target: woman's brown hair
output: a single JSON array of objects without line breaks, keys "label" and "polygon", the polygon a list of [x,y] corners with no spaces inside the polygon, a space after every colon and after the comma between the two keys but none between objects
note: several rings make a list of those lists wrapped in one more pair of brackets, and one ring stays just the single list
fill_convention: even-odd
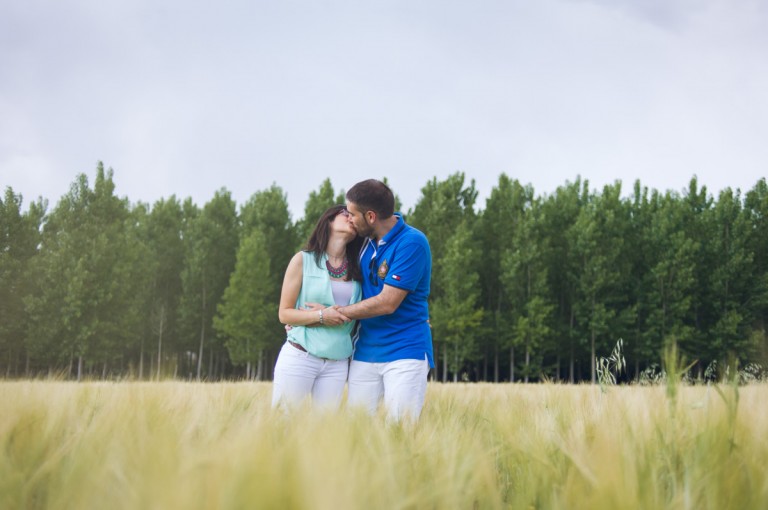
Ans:
[{"label": "woman's brown hair", "polygon": [[[327,249],[330,236],[330,230],[331,224],[338,215],[346,211],[346,205],[334,205],[329,208],[322,214],[317,223],[306,244],[305,251],[312,252],[318,267],[321,267],[321,263],[323,256]],[[350,279],[358,281],[362,281],[362,273],[359,264],[359,253],[363,243],[362,237],[357,237],[345,245],[346,257],[348,260],[348,274]]]}]

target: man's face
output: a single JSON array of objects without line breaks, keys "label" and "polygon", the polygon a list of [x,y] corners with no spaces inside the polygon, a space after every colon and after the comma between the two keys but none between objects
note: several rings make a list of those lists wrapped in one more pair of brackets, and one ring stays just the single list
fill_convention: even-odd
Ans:
[{"label": "man's face", "polygon": [[359,236],[370,236],[373,232],[373,228],[366,218],[365,212],[360,210],[354,202],[348,202],[346,203],[349,214],[347,220],[353,225]]}]

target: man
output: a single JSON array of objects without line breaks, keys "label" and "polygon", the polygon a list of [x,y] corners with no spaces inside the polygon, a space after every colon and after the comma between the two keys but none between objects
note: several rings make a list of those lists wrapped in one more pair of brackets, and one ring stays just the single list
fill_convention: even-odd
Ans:
[{"label": "man", "polygon": [[367,237],[360,254],[360,266],[363,272],[362,292],[363,300],[353,305],[337,307],[335,311],[352,320],[361,319],[359,333],[350,367],[348,383],[348,404],[365,408],[370,414],[375,412],[382,397],[389,417],[397,421],[403,419],[418,420],[424,402],[429,369],[434,366],[428,307],[431,273],[431,251],[426,237],[422,232],[406,224],[399,214],[394,214],[394,194],[384,183],[372,179],[356,183],[346,194],[348,219],[354,226],[359,236]]}]

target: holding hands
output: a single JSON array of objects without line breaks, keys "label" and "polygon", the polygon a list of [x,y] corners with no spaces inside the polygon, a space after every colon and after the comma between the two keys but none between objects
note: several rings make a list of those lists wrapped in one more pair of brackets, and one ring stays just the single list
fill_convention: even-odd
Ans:
[{"label": "holding hands", "polygon": [[352,321],[350,319],[338,311],[340,307],[336,305],[330,307],[317,303],[305,303],[305,309],[318,313],[318,317],[322,317],[322,323],[318,318],[318,322],[314,325],[320,324],[324,326],[336,326]]}]

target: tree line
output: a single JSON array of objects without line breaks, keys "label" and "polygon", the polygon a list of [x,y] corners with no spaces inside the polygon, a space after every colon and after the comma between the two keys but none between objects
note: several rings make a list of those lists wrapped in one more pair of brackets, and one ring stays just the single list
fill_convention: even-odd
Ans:
[{"label": "tree line", "polygon": [[[595,381],[596,358],[608,354],[619,338],[623,340],[630,378],[659,365],[663,346],[673,341],[689,360],[695,360],[693,371],[700,378],[714,362],[736,357],[742,364],[767,360],[766,317],[768,310],[768,187],[764,178],[744,195],[726,188],[715,198],[693,177],[684,192],[650,190],[638,181],[625,197],[619,181],[595,191],[580,177],[559,187],[551,194],[537,195],[532,188],[502,173],[482,209],[474,182],[460,173],[425,183],[415,206],[404,214],[408,222],[427,234],[432,249],[433,267],[430,309],[436,365],[431,377],[444,381]],[[321,213],[331,204],[344,202],[344,189],[335,190],[329,178],[307,197],[303,219],[292,221],[285,192],[276,185],[255,193],[239,207],[224,188],[202,206],[172,196],[147,205],[116,196],[112,170],[98,165],[93,187],[82,173],[51,211],[42,197],[24,209],[22,197],[9,187],[0,203],[0,374],[9,377],[117,378],[218,380],[228,378],[268,379],[285,335],[276,315],[283,275],[292,254],[300,249]]]}]

